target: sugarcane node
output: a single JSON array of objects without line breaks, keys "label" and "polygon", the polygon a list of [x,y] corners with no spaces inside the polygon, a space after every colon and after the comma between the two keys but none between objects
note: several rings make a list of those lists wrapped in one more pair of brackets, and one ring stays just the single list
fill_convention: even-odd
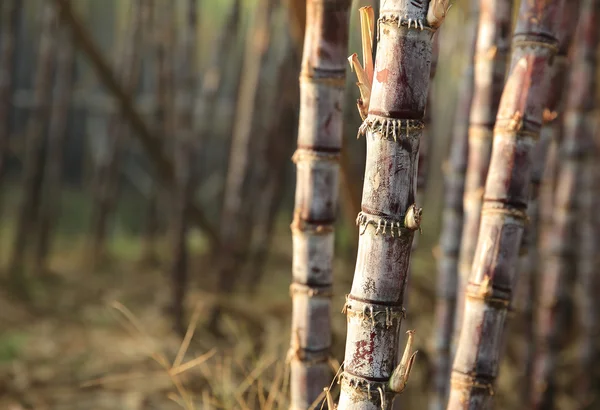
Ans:
[{"label": "sugarcane node", "polygon": [[558,44],[558,40],[554,39],[541,40],[519,39],[515,38],[512,43],[513,50],[517,48],[524,48],[522,49],[531,48],[540,48],[549,50],[553,55],[557,55],[559,51]]},{"label": "sugarcane node", "polygon": [[402,133],[404,132],[407,138],[410,137],[410,131],[421,130],[425,127],[423,120],[407,119],[409,120],[390,118],[370,113],[360,126],[358,132],[358,137],[364,135],[368,132],[378,135],[387,140],[393,140],[396,142],[402,138]]},{"label": "sugarcane node", "polygon": [[529,222],[529,218],[526,209],[520,209],[515,207],[508,204],[501,203],[495,202],[485,202],[482,207],[481,212],[482,216],[486,214],[498,214],[506,218],[510,217],[525,224]]},{"label": "sugarcane node", "polygon": [[410,228],[405,225],[406,217],[401,220],[397,220],[382,216],[371,215],[363,211],[360,211],[356,220],[356,223],[361,229],[359,233],[363,235],[366,231],[369,225],[372,225],[375,229],[375,235],[381,234],[386,235],[388,234],[392,237],[398,237],[402,236],[402,233],[407,233],[416,230]]},{"label": "sugarcane node", "polygon": [[326,235],[332,233],[334,229],[333,223],[324,224],[322,223],[312,223],[307,221],[303,219],[297,211],[294,216],[292,223],[290,224],[290,228],[293,234],[300,233],[316,235]]},{"label": "sugarcane node", "polygon": [[342,312],[346,314],[348,318],[357,318],[362,321],[367,321],[371,323],[372,327],[379,327],[390,328],[396,326],[398,326],[405,317],[405,309],[400,305],[385,305],[374,303],[371,301],[368,302],[352,298],[352,295],[348,295]]},{"label": "sugarcane node", "polygon": [[429,25],[427,21],[421,18],[412,18],[407,15],[401,16],[395,13],[386,13],[381,16],[378,20],[378,40],[379,38],[379,32],[383,24],[386,24],[400,28],[400,27],[404,27],[408,29],[413,29],[421,31],[428,31],[434,33],[437,28]]},{"label": "sugarcane node", "polygon": [[313,297],[330,298],[333,296],[333,288],[330,284],[314,286],[316,285],[310,285],[294,282],[290,286],[290,296],[294,296],[296,294],[303,294],[309,297]]},{"label": "sugarcane node", "polygon": [[478,390],[484,392],[490,396],[493,396],[494,394],[493,384],[487,380],[488,378],[484,376],[475,376],[463,373],[453,369],[450,382],[452,386],[460,389],[469,390]]},{"label": "sugarcane node", "polygon": [[479,284],[475,283],[468,283],[465,291],[465,295],[468,299],[484,301],[488,306],[496,308],[496,309],[505,310],[509,308],[511,297],[511,291],[494,288],[488,276],[485,276],[483,281]]},{"label": "sugarcane node", "polygon": [[468,136],[469,140],[478,139],[489,140],[493,140],[493,126],[481,124],[470,124],[468,131]]},{"label": "sugarcane node", "polygon": [[388,380],[375,380],[353,374],[346,370],[345,369],[340,378],[342,383],[347,385],[358,393],[366,394],[368,399],[371,400],[374,395],[379,395],[379,399],[382,406],[385,406],[385,399],[392,399],[397,394],[389,388]]},{"label": "sugarcane node", "polygon": [[312,149],[302,148],[298,148],[294,153],[292,157],[292,161],[297,164],[303,161],[307,162],[314,161],[327,161],[337,163],[339,162],[341,155],[339,152],[323,152],[318,150]]}]

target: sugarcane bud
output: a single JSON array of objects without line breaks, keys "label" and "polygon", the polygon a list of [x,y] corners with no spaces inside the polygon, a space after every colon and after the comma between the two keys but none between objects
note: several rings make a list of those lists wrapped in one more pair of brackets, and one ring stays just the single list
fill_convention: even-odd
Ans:
[{"label": "sugarcane bud", "polygon": [[407,343],[401,360],[397,367],[394,370],[389,381],[389,386],[391,390],[397,393],[401,393],[405,388],[418,351],[416,351],[411,354],[412,346],[414,342],[414,330],[407,331],[408,337]]},{"label": "sugarcane bud", "polygon": [[405,227],[409,229],[414,230],[420,229],[420,227],[422,216],[422,208],[419,208],[414,204],[409,207],[405,217],[405,222],[404,220]]},{"label": "sugarcane bud", "polygon": [[431,0],[428,10],[427,17],[427,21],[429,25],[433,28],[437,28],[441,25],[445,18],[448,11],[452,5],[449,0]]}]

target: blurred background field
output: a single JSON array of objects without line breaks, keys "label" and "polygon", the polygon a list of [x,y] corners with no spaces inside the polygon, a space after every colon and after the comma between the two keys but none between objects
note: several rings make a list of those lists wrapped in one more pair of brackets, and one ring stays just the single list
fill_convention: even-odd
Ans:
[{"label": "blurred background field", "polygon": [[[206,361],[176,376],[184,386],[183,392],[157,361],[157,351],[173,362],[183,340],[172,318],[173,247],[171,218],[176,198],[155,182],[162,178],[136,132],[124,126],[113,205],[108,206],[102,250],[90,249],[93,219],[102,198],[97,192],[98,176],[113,142],[110,125],[119,109],[86,56],[77,47],[74,82],[63,152],[60,188],[44,193],[59,205],[48,254],[40,269],[33,252],[40,231],[33,216],[27,226],[24,261],[17,272],[12,272],[16,233],[23,208],[23,184],[30,147],[31,112],[39,107],[34,80],[36,72],[44,6],[55,0],[25,0],[18,29],[15,78],[12,85],[10,140],[6,170],[1,180],[0,256],[4,267],[0,297],[0,409],[68,409],[129,410],[181,408],[187,394],[192,395],[197,409],[287,409],[287,354],[291,305],[288,289],[291,277],[291,223],[295,178],[292,161],[298,118],[298,76],[301,51],[301,1],[241,0],[236,32],[225,49],[220,42],[231,30],[227,24],[234,2],[229,0],[199,0],[196,69],[197,77],[194,134],[201,140],[194,164],[197,180],[192,201],[205,218],[189,217],[188,279],[183,303],[186,327],[198,310],[195,332],[184,361],[210,353]],[[440,32],[440,50],[433,105],[433,138],[424,208],[423,230],[414,256],[405,329],[416,329],[419,355],[407,389],[400,398],[403,408],[425,408],[431,379],[432,321],[435,297],[436,255],[443,190],[442,171],[454,115],[456,90],[465,61],[465,35],[466,4],[457,1]],[[337,228],[333,323],[332,376],[342,360],[345,337],[345,317],[339,311],[350,288],[354,266],[357,234],[352,211],[359,206],[364,162],[364,139],[355,139],[360,120],[354,104],[358,96],[353,77],[348,74],[344,146],[346,160]],[[133,0],[73,0],[75,14],[115,71],[120,52],[130,35]],[[136,108],[150,127],[157,130],[168,152],[178,132],[167,135],[158,119],[156,46],[168,53],[177,48],[176,37],[166,47],[154,24],[161,19],[159,0],[144,23],[139,81],[135,89]],[[223,219],[228,172],[232,172],[232,135],[246,127],[251,134],[244,177],[241,214],[231,219]],[[523,341],[512,338],[497,390],[498,408],[509,409],[520,370],[511,352]],[[252,59],[261,58],[260,75],[250,103],[238,103],[240,84]],[[236,225],[246,247],[217,245],[207,229],[219,234],[229,225]],[[218,278],[223,260],[236,259],[234,293],[222,293]],[[370,2],[355,0],[352,7],[350,52],[360,51],[357,8]],[[179,33],[185,20],[183,0],[176,0],[174,32]],[[127,307],[139,321],[140,331],[115,308],[115,301]],[[268,26],[255,28],[256,13],[264,12],[265,3],[271,8]],[[252,49],[251,37],[267,44],[264,54]],[[44,123],[41,152],[48,152],[47,127]],[[47,203],[39,197],[34,210]],[[166,59],[175,62],[175,52]],[[67,45],[61,40],[56,50]]]}]

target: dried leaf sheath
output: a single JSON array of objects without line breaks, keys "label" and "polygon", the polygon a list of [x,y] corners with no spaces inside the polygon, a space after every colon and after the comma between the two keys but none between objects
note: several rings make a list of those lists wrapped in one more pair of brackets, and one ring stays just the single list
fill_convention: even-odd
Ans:
[{"label": "dried leaf sheath", "polygon": [[450,149],[444,168],[445,182],[444,191],[444,205],[439,247],[440,253],[438,261],[437,293],[435,315],[435,334],[434,379],[432,383],[432,394],[429,406],[430,410],[445,409],[447,399],[451,366],[451,347],[454,327],[458,278],[458,260],[463,224],[463,199],[468,149],[468,127],[473,91],[473,79],[474,75],[473,54],[478,24],[479,0],[471,0],[471,7],[468,44],[472,44],[468,62],[461,79],[455,120],[451,138]]},{"label": "dried leaf sheath", "polygon": [[494,131],[494,140],[489,172],[486,184],[479,235],[472,271],[466,290],[465,307],[457,353],[454,361],[448,409],[491,409],[493,404],[493,385],[498,373],[507,309],[510,302],[515,280],[515,268],[526,218],[526,209],[529,198],[529,188],[532,149],[541,129],[543,108],[547,99],[547,92],[551,73],[549,68],[557,49],[558,41],[556,37],[557,23],[565,1],[534,0],[522,2],[514,37],[511,69],[500,103]]},{"label": "dried leaf sheath", "polygon": [[306,410],[331,382],[331,373],[327,362],[331,342],[330,309],[334,236],[333,225],[336,216],[339,170],[339,157],[342,141],[342,111],[345,80],[350,0],[307,0],[307,18],[300,85],[301,92],[298,148],[293,157],[297,167],[297,179],[294,218],[291,227],[293,235],[293,282],[291,286],[293,309],[290,356],[291,362],[291,409]]},{"label": "dried leaf sheath", "polygon": [[470,114],[468,160],[463,203],[464,209],[464,219],[459,262],[459,281],[455,325],[454,343],[458,340],[464,305],[464,297],[465,287],[472,267],[479,230],[483,193],[491,156],[493,131],[504,83],[510,51],[510,31],[512,15],[513,0],[480,0],[480,13],[475,55],[474,91]]},{"label": "dried leaf sheath", "polygon": [[[589,261],[580,266],[581,247],[589,246],[578,241],[589,236],[585,223],[578,222],[586,215],[589,221],[589,200],[584,195],[590,195],[583,183],[588,182],[588,163],[594,159],[595,91],[596,51],[600,35],[600,28],[597,24],[597,20],[600,16],[600,2],[596,0],[582,0],[581,12],[574,44],[574,49],[563,128],[563,140],[559,151],[560,165],[555,196],[555,204],[553,216],[552,241],[542,270],[540,300],[538,312],[538,339],[536,343],[540,350],[536,358],[534,378],[536,384],[533,390],[532,407],[536,409],[554,408],[556,389],[556,375],[558,355],[568,339],[565,334],[570,322],[567,306],[571,304],[576,271],[584,273],[583,277],[589,278]],[[581,205],[586,205],[588,209],[581,209]],[[580,198],[584,199],[582,204]]]},{"label": "dried leaf sheath", "polygon": [[[417,158],[429,83],[433,31],[426,19],[426,10],[416,1],[411,3],[398,0],[381,1],[381,14],[377,30],[379,36],[369,111],[360,131],[366,135],[367,155],[361,211],[358,218],[360,233],[357,261],[352,288],[344,308],[348,326],[342,387],[339,409],[389,409],[395,394],[405,385],[411,363],[404,363],[398,368],[391,387],[389,383],[396,364],[399,326],[404,314],[403,303],[414,230],[419,228],[421,213],[415,204],[415,193]],[[436,19],[435,24],[442,23]]]}]

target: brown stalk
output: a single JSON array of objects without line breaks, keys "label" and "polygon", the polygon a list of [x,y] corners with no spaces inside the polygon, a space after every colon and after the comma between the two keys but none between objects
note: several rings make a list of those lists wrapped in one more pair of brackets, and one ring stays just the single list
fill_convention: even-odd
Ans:
[{"label": "brown stalk", "polygon": [[520,326],[518,330],[509,328],[509,332],[517,331],[525,342],[525,346],[519,359],[523,363],[522,372],[523,377],[518,379],[522,404],[528,403],[534,381],[533,376],[536,345],[534,315],[539,279],[539,259],[540,205],[539,201],[541,186],[551,145],[556,142],[562,122],[562,113],[564,109],[565,84],[567,79],[568,67],[568,60],[567,55],[574,35],[573,21],[577,19],[579,8],[579,0],[570,2],[570,6],[563,11],[558,32],[559,48],[552,65],[549,95],[543,117],[543,124],[539,139],[532,153],[532,167],[530,181],[530,198],[528,206],[529,223],[525,226],[518,265],[519,272],[514,301],[515,310],[522,319],[514,321],[514,326]]},{"label": "brown stalk", "polygon": [[481,0],[478,29],[474,59],[474,90],[469,123],[468,161],[463,202],[464,212],[463,230],[459,258],[459,276],[456,311],[455,316],[454,345],[458,341],[464,305],[466,286],[471,271],[478,238],[484,189],[491,157],[494,127],[509,61],[510,49],[510,32],[512,17],[513,0]]},{"label": "brown stalk", "polygon": [[357,260],[352,287],[343,311],[347,316],[347,332],[345,361],[339,409],[389,409],[395,396],[405,388],[415,356],[411,352],[413,334],[409,335],[406,353],[397,364],[399,329],[405,311],[403,307],[414,231],[420,229],[421,211],[415,203],[415,195],[418,155],[430,79],[433,34],[442,21],[447,9],[447,2],[432,1],[427,9],[421,2],[383,1],[377,31],[379,36],[368,115],[358,132],[366,134],[367,154],[361,211],[357,219],[360,231]]},{"label": "brown stalk", "polygon": [[55,62],[56,38],[56,16],[54,6],[45,3],[41,10],[41,26],[34,82],[34,105],[27,124],[26,135],[27,147],[25,155],[23,178],[23,191],[16,218],[16,225],[12,253],[10,257],[9,269],[14,285],[24,292],[24,266],[28,235],[32,233],[35,226],[41,194],[41,181],[43,170],[43,159],[44,131],[47,127],[50,115],[52,84]]},{"label": "brown stalk", "polygon": [[[571,339],[563,334],[570,327],[570,316],[569,307],[572,303],[576,274],[581,274],[584,282],[590,282],[590,263],[583,253],[589,245],[581,240],[593,240],[593,229],[591,222],[591,175],[586,173],[595,158],[595,147],[594,143],[596,96],[595,90],[596,52],[600,36],[597,20],[600,16],[600,0],[582,0],[580,17],[575,38],[563,125],[563,138],[559,152],[560,164],[554,201],[552,232],[553,239],[544,258],[539,305],[537,315],[538,322],[536,346],[539,350],[536,356],[533,375],[534,385],[531,397],[531,406],[535,409],[554,409],[558,386],[556,377],[559,353]],[[583,266],[579,266],[580,257],[584,257]]]},{"label": "brown stalk", "polygon": [[293,238],[293,264],[291,292],[293,304],[293,312],[289,358],[291,362],[291,409],[306,410],[323,392],[331,378],[328,362],[331,339],[330,311],[333,280],[334,223],[336,218],[338,197],[339,159],[342,146],[343,112],[345,69],[349,31],[349,0],[308,0],[306,7],[306,25],[303,55],[300,78],[300,116],[297,149],[293,157],[297,170],[294,217],[291,226]]},{"label": "brown stalk", "polygon": [[432,395],[429,406],[430,410],[440,410],[445,408],[449,389],[449,378],[452,364],[451,349],[455,318],[456,300],[458,281],[458,261],[463,225],[463,200],[468,150],[468,128],[474,84],[474,63],[473,56],[475,49],[476,36],[479,18],[479,0],[471,0],[468,33],[471,46],[468,63],[461,80],[455,120],[450,143],[450,150],[444,168],[445,186],[443,215],[439,246],[440,254],[438,261],[437,298],[435,313],[435,338],[434,379],[432,385]]},{"label": "brown stalk", "polygon": [[561,0],[555,1],[533,0],[522,2],[512,44],[513,53],[511,67],[496,118],[492,154],[485,190],[479,234],[472,271],[465,290],[465,306],[458,346],[453,366],[448,409],[491,409],[493,404],[494,383],[497,376],[505,333],[505,322],[514,287],[520,245],[526,220],[533,147],[539,136],[551,77],[551,62],[558,50],[558,41],[556,34],[565,2]]}]

